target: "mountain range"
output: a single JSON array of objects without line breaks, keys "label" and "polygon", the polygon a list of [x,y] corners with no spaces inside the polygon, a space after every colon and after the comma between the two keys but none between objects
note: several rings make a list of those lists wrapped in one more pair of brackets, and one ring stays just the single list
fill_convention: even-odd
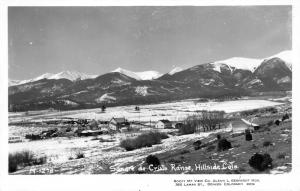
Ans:
[{"label": "mountain range", "polygon": [[291,51],[283,51],[273,56],[262,59],[253,59],[249,58],[235,57],[224,60],[201,64],[185,69],[179,67],[173,68],[170,72],[163,74],[155,71],[135,72],[119,68],[111,72],[101,75],[88,75],[81,73],[68,71],[55,74],[44,74],[36,78],[28,80],[15,82],[11,81],[9,88],[9,110],[14,111],[54,108],[61,109],[73,109],[99,107],[102,105],[115,105],[138,104],[154,103],[163,101],[176,100],[190,98],[216,98],[233,97],[247,95],[254,93],[268,91],[289,91],[292,87],[292,55]]},{"label": "mountain range", "polygon": [[79,80],[83,80],[92,78],[96,78],[98,76],[96,75],[90,75],[75,71],[62,71],[64,72],[56,73],[57,74],[47,73],[43,74],[35,78],[26,80],[9,80],[9,86],[12,86],[24,84],[31,82],[32,82],[44,79],[67,79],[71,81]]}]

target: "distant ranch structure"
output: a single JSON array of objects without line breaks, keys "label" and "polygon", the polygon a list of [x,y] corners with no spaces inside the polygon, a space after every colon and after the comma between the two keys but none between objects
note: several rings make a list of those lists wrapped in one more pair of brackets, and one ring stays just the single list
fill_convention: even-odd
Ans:
[{"label": "distant ranch structure", "polygon": [[114,117],[110,120],[109,124],[109,128],[112,130],[118,131],[119,130],[122,128],[126,127],[130,127],[130,123],[123,117],[124,118],[114,118]]},{"label": "distant ranch structure", "polygon": [[159,129],[163,129],[172,128],[172,123],[168,120],[160,120],[155,124],[155,128]]}]

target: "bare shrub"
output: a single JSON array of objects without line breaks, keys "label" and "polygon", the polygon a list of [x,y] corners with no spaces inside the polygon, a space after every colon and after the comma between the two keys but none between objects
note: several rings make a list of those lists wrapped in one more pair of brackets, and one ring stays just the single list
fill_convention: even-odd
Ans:
[{"label": "bare shrub", "polygon": [[193,146],[195,150],[199,150],[201,148],[201,144],[202,144],[201,140],[198,140],[194,142],[193,145]]},{"label": "bare shrub", "polygon": [[285,159],[286,155],[286,153],[278,153],[277,156],[278,159]]},{"label": "bare shrub", "polygon": [[46,156],[40,157],[35,157],[34,153],[30,151],[20,151],[22,152],[18,152],[10,154],[9,155],[9,163],[8,165],[10,174],[12,172],[13,172],[17,171],[19,168],[27,166],[40,165],[46,163],[47,159],[47,157]]},{"label": "bare shrub", "polygon": [[219,140],[217,146],[218,144],[218,151],[224,151],[229,149],[232,148],[231,143],[226,139],[224,138]]},{"label": "bare shrub", "polygon": [[168,136],[166,133],[156,132],[148,132],[150,133],[145,133],[140,135],[135,138],[128,139],[121,141],[120,146],[128,151],[144,147],[151,147],[152,145],[161,143],[161,140],[169,137]]},{"label": "bare shrub", "polygon": [[162,139],[166,139],[170,137],[165,133],[159,132],[151,132],[154,133],[154,136],[158,136]]},{"label": "bare shrub", "polygon": [[188,134],[192,134],[196,132],[196,126],[195,126],[191,124],[185,124],[180,127],[179,128],[179,133],[182,135]]},{"label": "bare shrub", "polygon": [[268,153],[261,155],[263,154],[259,154],[257,153],[253,155],[249,160],[248,164],[253,168],[259,171],[262,171],[272,168],[272,163],[273,159],[271,158],[269,154],[266,154]]},{"label": "bare shrub", "polygon": [[286,114],[282,117],[282,121],[286,121],[285,120],[290,118],[288,114]]},{"label": "bare shrub", "polygon": [[214,111],[200,110],[195,114],[187,117],[183,123],[183,126],[179,128],[179,132],[182,134],[191,134],[201,130],[199,129],[203,127],[203,131],[214,130],[219,127],[220,129],[222,122],[223,124],[226,120],[224,117],[225,112],[223,111]]},{"label": "bare shrub", "polygon": [[245,140],[247,141],[251,141],[252,139],[252,135],[249,129],[246,129],[245,132]]},{"label": "bare shrub", "polygon": [[278,110],[276,108],[272,107],[268,108],[266,108],[265,111],[267,112],[274,113],[272,114],[278,113]]},{"label": "bare shrub", "polygon": [[263,144],[264,147],[267,147],[272,145],[272,142],[270,141],[264,141]]},{"label": "bare shrub", "polygon": [[33,162],[33,165],[41,165],[46,163],[47,161],[47,157],[46,156],[42,156],[42,157],[35,158]]},{"label": "bare shrub", "polygon": [[280,124],[280,120],[276,120],[275,123],[278,127]]},{"label": "bare shrub", "polygon": [[106,110],[106,106],[104,105],[102,105],[101,110],[103,112],[107,111]]},{"label": "bare shrub", "polygon": [[79,153],[78,151],[75,155],[75,158],[78,159],[85,158],[84,152],[83,154],[80,150]]},{"label": "bare shrub", "polygon": [[258,147],[256,144],[252,144],[251,148],[249,149],[257,149]]},{"label": "bare shrub", "polygon": [[158,167],[160,164],[160,160],[154,155],[150,155],[146,157],[146,162],[148,165],[152,165],[154,167]]},{"label": "bare shrub", "polygon": [[200,127],[201,125],[204,129],[204,131],[207,130],[213,130],[217,128],[218,125],[220,129],[221,122],[222,123],[226,121],[226,119],[224,117],[225,112],[223,111],[213,111],[201,110],[203,111],[198,111],[198,116]]},{"label": "bare shrub", "polygon": [[206,152],[210,152],[216,149],[216,146],[214,145],[209,145],[208,147],[207,145]]},{"label": "bare shrub", "polygon": [[135,141],[132,139],[127,139],[120,142],[120,147],[125,148],[127,152],[128,151],[131,151],[135,149],[136,149]]}]

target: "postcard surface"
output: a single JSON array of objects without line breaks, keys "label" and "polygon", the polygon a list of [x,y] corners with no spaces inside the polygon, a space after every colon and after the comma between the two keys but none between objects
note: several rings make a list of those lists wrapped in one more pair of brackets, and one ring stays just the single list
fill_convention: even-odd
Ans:
[{"label": "postcard surface", "polygon": [[[6,41],[4,53],[4,82],[5,96],[4,121],[1,132],[3,136],[1,156],[5,168],[2,173],[7,182],[2,185],[4,190],[17,190],[29,187],[30,182],[40,181],[35,188],[56,189],[57,185],[41,186],[48,178],[62,182],[67,187],[67,181],[78,182],[78,187],[73,184],[74,190],[79,189],[87,180],[89,189],[99,190],[96,183],[103,184],[104,190],[130,190],[177,189],[194,190],[202,189],[273,190],[287,188],[297,191],[296,182],[292,183],[296,169],[292,137],[294,133],[293,118],[297,117],[292,106],[295,99],[293,85],[296,59],[295,52],[296,42],[293,36],[295,24],[294,5],[287,1],[280,4],[192,4],[140,4],[107,3],[95,2],[90,4],[78,3],[6,3],[1,8],[5,13],[6,32],[2,36]],[[14,179],[24,183],[24,187],[13,185]]]}]

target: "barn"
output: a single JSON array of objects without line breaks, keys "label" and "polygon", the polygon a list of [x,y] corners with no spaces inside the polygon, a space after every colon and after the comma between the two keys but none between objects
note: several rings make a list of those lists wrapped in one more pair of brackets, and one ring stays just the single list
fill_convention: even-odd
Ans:
[{"label": "barn", "polygon": [[109,123],[109,127],[112,131],[113,130],[117,131],[124,127],[128,127],[128,128],[130,127],[130,123],[123,117],[124,118],[112,118]]},{"label": "barn", "polygon": [[167,129],[172,128],[172,123],[168,120],[164,119],[166,120],[160,120],[155,124],[155,128],[160,129]]}]

